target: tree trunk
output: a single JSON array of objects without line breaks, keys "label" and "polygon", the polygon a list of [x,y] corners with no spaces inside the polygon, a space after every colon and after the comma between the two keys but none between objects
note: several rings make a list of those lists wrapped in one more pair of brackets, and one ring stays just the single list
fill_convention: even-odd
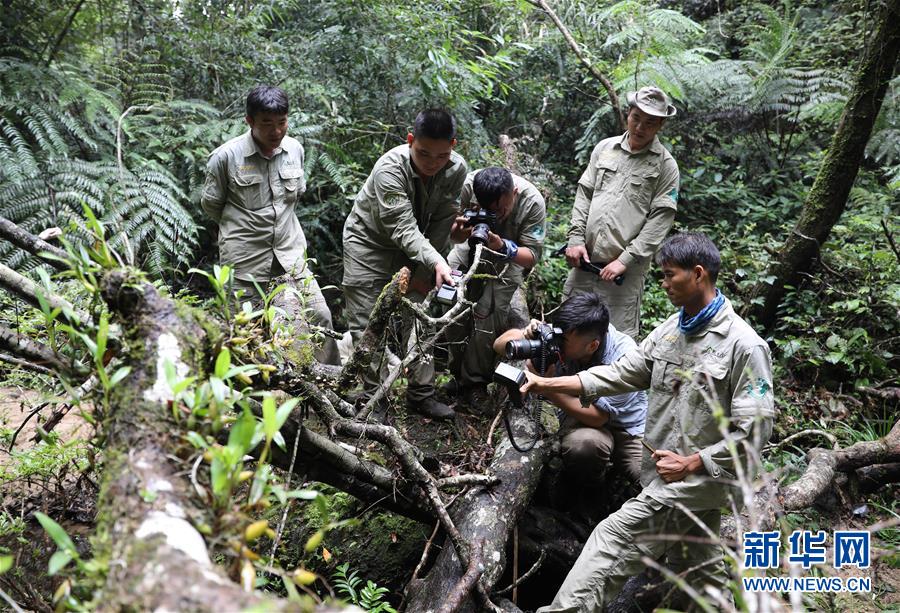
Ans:
[{"label": "tree trunk", "polygon": [[771,328],[788,286],[797,286],[803,272],[808,272],[820,249],[843,212],[889,83],[893,75],[900,49],[900,0],[887,0],[876,26],[876,32],[866,47],[867,51],[830,146],[814,183],[807,197],[798,222],[780,250],[777,260],[771,263],[767,275],[776,278],[771,285],[761,282],[754,290],[755,297],[759,298],[750,309],[750,315],[765,328]]},{"label": "tree trunk", "polygon": [[[465,495],[452,514],[453,519],[464,539],[471,543],[480,542],[483,549],[483,574],[479,580],[488,593],[501,576],[506,565],[506,549],[513,529],[531,500],[541,476],[546,456],[546,442],[540,443],[525,454],[514,449],[508,438],[504,437],[498,445],[490,467],[490,472],[500,478],[500,484],[491,488],[472,488]],[[449,603],[447,597],[460,595],[454,588],[463,578],[465,567],[460,561],[453,547],[444,547],[427,576],[422,579],[413,578],[408,588],[408,611],[437,611],[453,605],[456,611],[477,611],[475,600],[471,596]],[[536,436],[537,423],[522,411],[514,410],[510,417],[513,431],[520,440]]]}]

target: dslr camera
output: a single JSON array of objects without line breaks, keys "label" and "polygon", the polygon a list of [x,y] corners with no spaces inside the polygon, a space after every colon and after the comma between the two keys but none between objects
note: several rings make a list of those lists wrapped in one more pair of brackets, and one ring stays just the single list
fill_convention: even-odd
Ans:
[{"label": "dslr camera", "polygon": [[548,367],[560,361],[563,342],[563,333],[561,329],[546,323],[542,323],[537,326],[536,338],[509,341],[506,346],[506,358],[510,360],[517,359],[531,359],[533,364],[540,374],[545,373]]},{"label": "dslr camera", "polygon": [[496,213],[483,208],[478,209],[467,209],[462,212],[462,216],[465,218],[464,227],[474,227],[469,239],[469,245],[473,248],[479,244],[485,245],[488,240],[488,232],[494,231],[497,221]]}]

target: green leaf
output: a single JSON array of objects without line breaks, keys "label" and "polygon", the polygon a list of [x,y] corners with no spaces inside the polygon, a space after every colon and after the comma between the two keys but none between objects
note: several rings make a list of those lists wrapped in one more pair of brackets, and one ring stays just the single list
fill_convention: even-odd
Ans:
[{"label": "green leaf", "polygon": [[256,428],[257,422],[253,415],[246,409],[237,421],[233,425],[229,434],[228,445],[239,449],[242,456],[252,449],[251,444]]},{"label": "green leaf", "polygon": [[39,512],[35,512],[35,516],[41,525],[60,549],[68,550],[75,552],[76,550],[74,544],[64,529],[56,522],[45,514]]},{"label": "green leaf", "polygon": [[276,415],[276,430],[280,430],[290,415],[293,409],[299,401],[299,399],[293,398],[283,403],[278,409]]},{"label": "green leaf", "polygon": [[214,494],[218,495],[224,493],[229,483],[229,471],[220,457],[214,457],[210,468],[211,482]]},{"label": "green leaf", "polygon": [[4,555],[0,557],[0,574],[4,574],[12,568],[13,562],[13,555]]},{"label": "green leaf", "polygon": [[126,377],[131,371],[131,366],[123,366],[118,369],[110,379],[110,387],[114,386]]},{"label": "green leaf", "polygon": [[271,395],[266,395],[263,399],[262,407],[263,417],[264,432],[267,442],[270,442],[278,430],[276,409],[275,400]]},{"label": "green leaf", "polygon": [[48,564],[48,575],[53,576],[65,567],[73,558],[72,553],[67,550],[59,549],[51,557]]},{"label": "green leaf", "polygon": [[226,348],[222,348],[218,355],[215,363],[214,372],[215,376],[225,380],[225,378],[231,363],[230,356],[230,351]]},{"label": "green leaf", "polygon": [[109,326],[107,313],[103,312],[100,316],[98,326],[96,346],[93,353],[98,365],[102,365],[102,361],[106,350]]}]

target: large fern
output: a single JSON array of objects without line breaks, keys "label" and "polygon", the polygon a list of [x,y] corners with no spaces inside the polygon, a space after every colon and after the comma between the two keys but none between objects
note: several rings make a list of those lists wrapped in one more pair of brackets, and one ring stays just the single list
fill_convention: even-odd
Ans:
[{"label": "large fern", "polygon": [[[85,204],[112,229],[111,244],[131,255],[130,261],[158,273],[168,267],[188,264],[196,240],[197,226],[186,208],[188,198],[175,174],[159,160],[146,159],[138,148],[126,148],[121,165],[118,161],[117,137],[122,99],[164,107],[170,103],[166,100],[151,101],[154,95],[169,95],[156,84],[159,80],[158,66],[149,71],[149,77],[132,74],[124,92],[95,85],[71,66],[45,67],[6,58],[0,62],[0,214],[34,232],[56,225],[71,231],[72,240],[87,239],[83,230],[82,208]],[[23,253],[2,242],[0,257],[13,267],[28,268],[36,263]],[[158,146],[172,152],[172,142],[162,138]]]}]

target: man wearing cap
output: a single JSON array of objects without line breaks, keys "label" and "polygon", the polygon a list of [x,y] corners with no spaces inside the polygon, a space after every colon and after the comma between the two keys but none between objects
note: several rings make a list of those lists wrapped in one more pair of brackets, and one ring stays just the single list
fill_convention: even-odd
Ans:
[{"label": "man wearing cap", "polygon": [[[628,94],[627,130],[625,134],[603,140],[593,149],[589,164],[579,180],[568,233],[567,260],[571,268],[563,290],[564,298],[578,292],[597,292],[603,297],[610,311],[611,323],[619,330],[637,338],[644,279],[654,253],[673,225],[679,188],[679,169],[674,159],[656,137],[667,118],[676,115],[676,109],[658,87],[649,86]],[[581,270],[578,265],[582,260],[603,266],[599,274]],[[614,281],[621,276],[620,285]]]}]

